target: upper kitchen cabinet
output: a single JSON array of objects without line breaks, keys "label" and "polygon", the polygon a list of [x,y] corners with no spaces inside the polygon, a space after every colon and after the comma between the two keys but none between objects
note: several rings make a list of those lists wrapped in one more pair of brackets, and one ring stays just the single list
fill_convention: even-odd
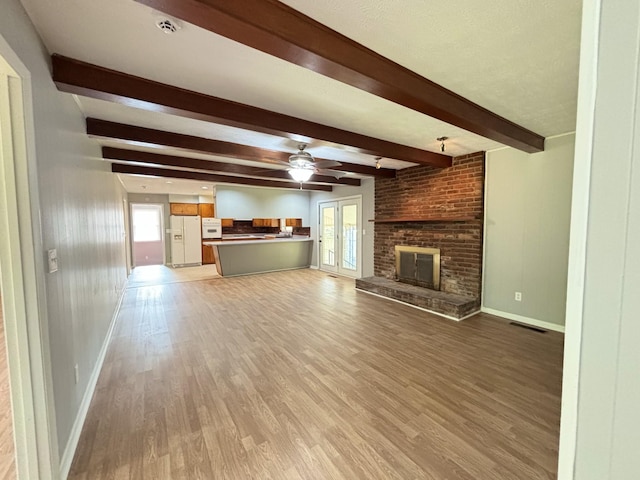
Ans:
[{"label": "upper kitchen cabinet", "polygon": [[192,203],[170,203],[170,211],[171,215],[194,216],[198,216],[198,209],[199,205],[195,203],[191,204]]},{"label": "upper kitchen cabinet", "polygon": [[285,224],[286,226],[295,227],[302,227],[302,218],[286,218],[285,220]]},{"label": "upper kitchen cabinet", "polygon": [[215,213],[214,204],[202,204],[202,203],[198,205],[198,214],[203,218],[211,218],[215,217]]},{"label": "upper kitchen cabinet", "polygon": [[269,218],[254,218],[252,222],[252,226],[255,227],[278,227],[280,226],[279,221],[279,219]]}]

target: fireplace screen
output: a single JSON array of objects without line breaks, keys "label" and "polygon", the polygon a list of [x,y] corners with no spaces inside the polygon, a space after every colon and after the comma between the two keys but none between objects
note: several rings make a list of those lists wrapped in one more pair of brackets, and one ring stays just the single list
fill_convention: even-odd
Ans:
[{"label": "fireplace screen", "polygon": [[399,281],[432,289],[439,290],[440,285],[440,250],[432,248],[425,248],[405,246],[395,246],[396,264],[396,276]]}]

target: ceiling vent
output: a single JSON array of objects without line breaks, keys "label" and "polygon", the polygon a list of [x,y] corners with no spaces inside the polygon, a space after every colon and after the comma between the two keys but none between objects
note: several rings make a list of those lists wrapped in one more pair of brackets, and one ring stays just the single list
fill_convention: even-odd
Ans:
[{"label": "ceiling vent", "polygon": [[156,21],[156,26],[166,34],[171,34],[177,32],[181,28],[177,21],[173,19],[165,17],[159,17]]}]

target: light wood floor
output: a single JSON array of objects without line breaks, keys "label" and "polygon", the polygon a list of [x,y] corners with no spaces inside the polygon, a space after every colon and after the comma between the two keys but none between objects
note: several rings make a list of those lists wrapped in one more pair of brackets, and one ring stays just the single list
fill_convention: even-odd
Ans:
[{"label": "light wood floor", "polygon": [[218,275],[215,264],[206,265],[187,267],[173,268],[162,265],[145,266],[141,266],[134,268],[128,280],[127,286],[130,288],[134,287],[147,286],[202,280],[207,280],[217,278],[222,278]]},{"label": "light wood floor", "polygon": [[457,479],[478,480],[555,478],[559,423],[563,337],[555,332],[540,334],[485,315],[458,323],[353,290],[353,281],[310,270],[296,271],[127,289],[118,323],[72,466],[71,479]]},{"label": "light wood floor", "polygon": [[15,467],[15,454],[11,405],[10,394],[10,386],[8,366],[6,352],[6,344],[4,332],[4,324],[2,302],[2,298],[0,295],[0,480],[7,480],[16,478]]}]

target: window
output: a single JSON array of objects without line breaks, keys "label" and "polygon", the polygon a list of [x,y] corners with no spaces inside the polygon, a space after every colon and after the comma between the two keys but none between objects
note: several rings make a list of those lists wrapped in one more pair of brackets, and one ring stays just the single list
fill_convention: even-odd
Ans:
[{"label": "window", "polygon": [[162,210],[161,206],[157,205],[132,205],[133,242],[158,242],[162,240],[162,224],[161,220]]}]

